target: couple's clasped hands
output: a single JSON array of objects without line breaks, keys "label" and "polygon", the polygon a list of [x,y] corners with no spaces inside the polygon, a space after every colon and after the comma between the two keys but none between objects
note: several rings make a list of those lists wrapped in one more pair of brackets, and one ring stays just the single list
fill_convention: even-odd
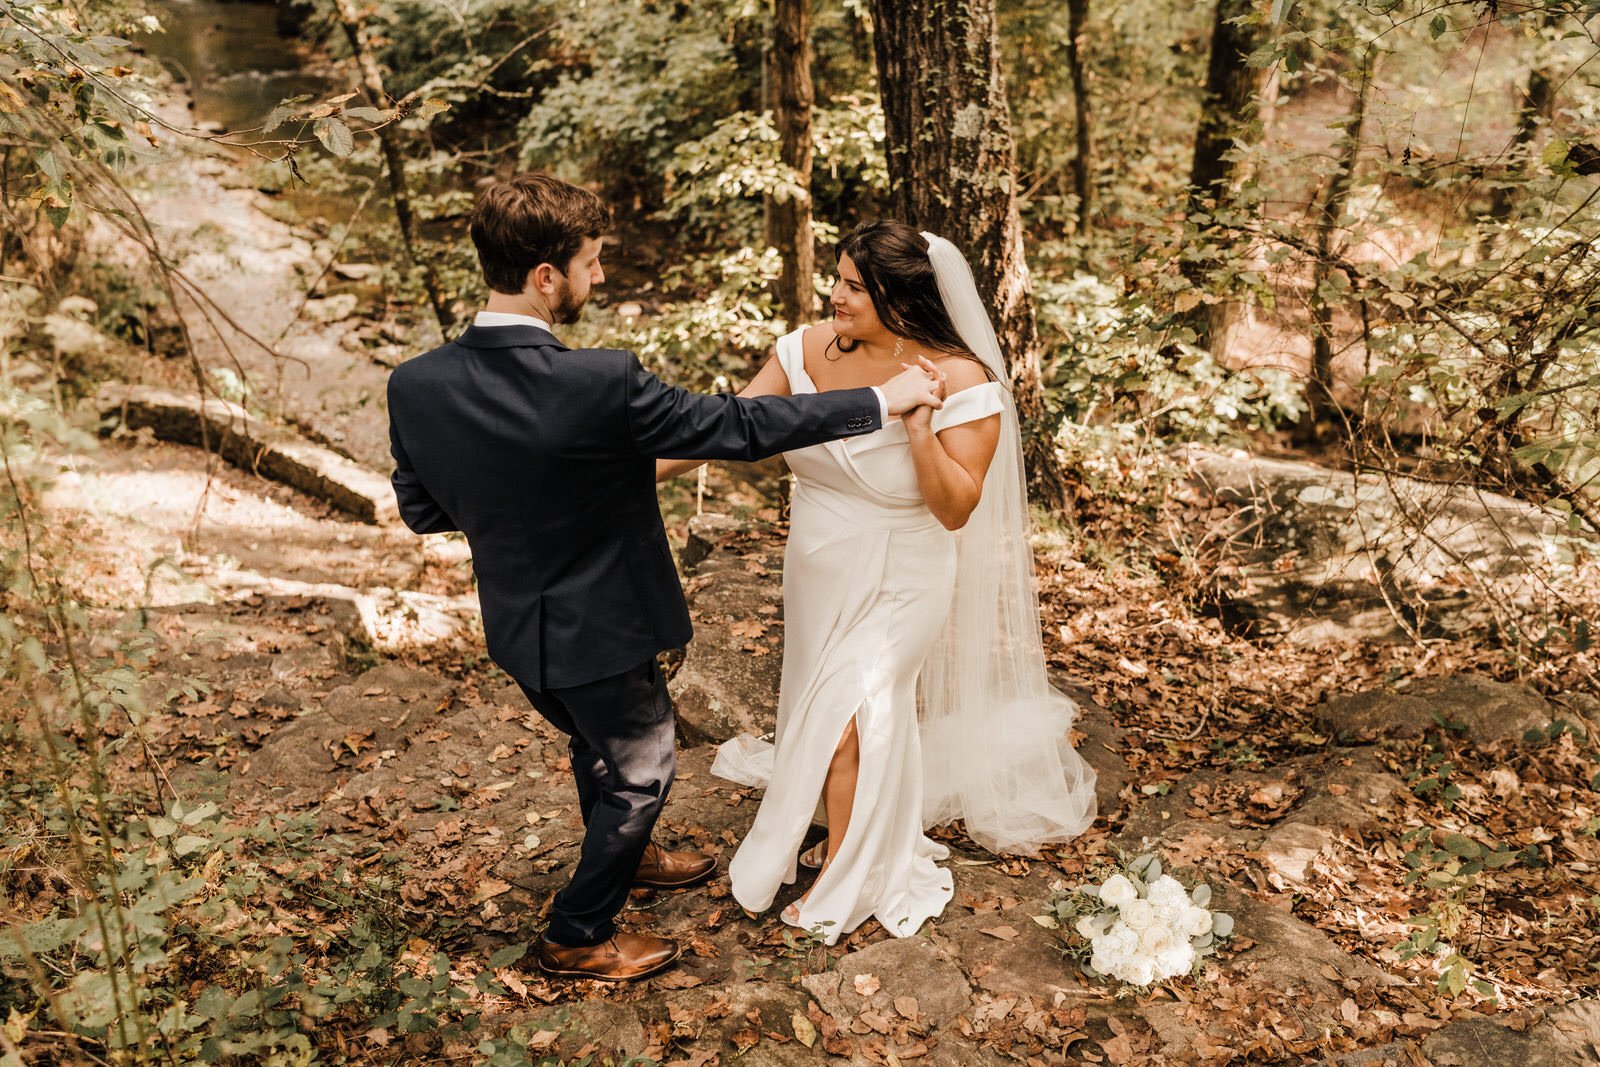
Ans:
[{"label": "couple's clasped hands", "polygon": [[932,412],[943,406],[947,386],[946,375],[931,360],[919,355],[915,364],[902,363],[903,370],[880,387],[887,403],[888,413],[892,416],[901,416],[908,428],[926,428],[931,422]]}]

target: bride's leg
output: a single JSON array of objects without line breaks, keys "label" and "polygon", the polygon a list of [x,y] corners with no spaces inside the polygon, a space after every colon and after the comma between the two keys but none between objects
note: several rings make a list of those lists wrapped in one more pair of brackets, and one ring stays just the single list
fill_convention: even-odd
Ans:
[{"label": "bride's leg", "polygon": [[851,816],[856,790],[859,767],[859,740],[853,715],[842,734],[831,761],[824,785],[824,798],[828,817],[827,856],[823,864],[824,871],[842,846]]},{"label": "bride's leg", "polygon": [[[853,806],[859,768],[859,742],[855,717],[851,716],[842,734],[830,763],[823,787],[822,796],[828,815],[826,849],[819,874],[825,872],[841,848],[848,828]],[[798,905],[809,898],[809,889],[785,910],[786,917],[795,922],[798,918]]]}]

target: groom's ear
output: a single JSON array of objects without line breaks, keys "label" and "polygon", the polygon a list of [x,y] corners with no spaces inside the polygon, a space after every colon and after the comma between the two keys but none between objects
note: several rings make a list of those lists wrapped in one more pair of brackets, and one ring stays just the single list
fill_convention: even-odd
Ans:
[{"label": "groom's ear", "polygon": [[549,262],[542,262],[528,272],[525,282],[524,293],[538,293],[544,296],[554,295],[560,289],[562,274]]}]

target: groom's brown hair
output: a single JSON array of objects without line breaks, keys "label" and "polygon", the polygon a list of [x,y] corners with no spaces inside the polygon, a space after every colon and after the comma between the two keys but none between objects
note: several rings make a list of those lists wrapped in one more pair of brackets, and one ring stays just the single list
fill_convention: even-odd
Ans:
[{"label": "groom's brown hair", "polygon": [[549,263],[564,276],[585,239],[599,238],[611,224],[612,211],[596,194],[546,174],[529,172],[492,182],[480,191],[472,212],[470,233],[486,283],[495,292],[517,294],[524,291],[529,273],[541,263]]}]

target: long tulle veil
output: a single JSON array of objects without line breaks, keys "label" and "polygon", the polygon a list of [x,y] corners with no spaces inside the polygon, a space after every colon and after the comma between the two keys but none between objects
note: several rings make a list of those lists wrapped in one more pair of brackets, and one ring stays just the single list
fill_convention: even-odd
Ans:
[{"label": "long tulle veil", "polygon": [[1071,746],[1069,732],[1077,707],[1049,684],[1043,655],[1019,427],[1007,366],[965,258],[949,240],[924,232],[943,301],[962,340],[1003,387],[1002,433],[977,507],[960,533],[954,599],[947,625],[927,658],[920,681],[925,826],[963,818],[970,838],[993,852],[1032,852],[1047,843],[1067,840],[1083,832],[1096,816],[1095,773]]}]

